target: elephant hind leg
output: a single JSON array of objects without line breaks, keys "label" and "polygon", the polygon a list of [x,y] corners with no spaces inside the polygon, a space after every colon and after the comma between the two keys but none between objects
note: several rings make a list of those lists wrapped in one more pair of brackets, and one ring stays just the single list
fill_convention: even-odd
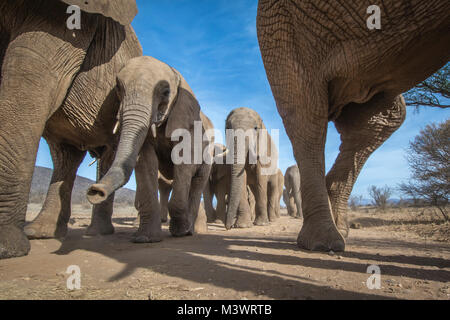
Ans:
[{"label": "elephant hind leg", "polygon": [[162,178],[158,180],[158,185],[160,198],[161,222],[165,223],[166,222],[168,221],[168,204],[170,193],[172,189],[172,185],[165,183]]},{"label": "elephant hind leg", "polygon": [[46,199],[40,212],[33,222],[27,225],[24,229],[26,235],[31,239],[60,238],[64,237],[67,232],[67,226],[71,213],[71,196],[76,173],[78,168],[85,156],[86,152],[81,151],[70,145],[55,143],[47,140],[53,160],[54,168]]},{"label": "elephant hind leg", "polygon": [[335,120],[336,128],[340,134],[342,143],[340,147],[340,152],[332,168],[327,175],[326,179],[328,192],[332,208],[333,215],[337,226],[342,235],[347,236],[349,228],[346,215],[348,204],[348,199],[352,191],[355,182],[360,172],[370,155],[388,139],[401,125],[405,118],[406,112],[404,100],[401,96],[394,97],[384,93],[380,93],[363,105],[357,104],[351,104],[345,107],[340,117]]},{"label": "elephant hind leg", "polygon": [[291,68],[291,64],[281,63],[276,71],[271,69],[267,73],[274,72],[277,79],[277,86],[273,86],[275,98],[287,132],[292,143],[301,178],[301,191],[304,221],[297,239],[298,246],[307,250],[320,251],[345,251],[345,240],[337,229],[331,213],[325,180],[325,159],[324,154],[328,121],[328,97],[326,83],[319,80],[309,81],[302,81],[302,78],[310,80],[317,79],[315,75],[308,76],[306,69],[302,77]]},{"label": "elephant hind leg", "polygon": [[203,233],[207,232],[207,219],[205,211],[203,207],[200,211],[200,207],[201,197],[203,192],[209,176],[211,166],[207,165],[203,165],[199,170],[199,175],[192,178],[189,195],[189,212],[190,218],[192,225],[192,234],[197,233]]}]

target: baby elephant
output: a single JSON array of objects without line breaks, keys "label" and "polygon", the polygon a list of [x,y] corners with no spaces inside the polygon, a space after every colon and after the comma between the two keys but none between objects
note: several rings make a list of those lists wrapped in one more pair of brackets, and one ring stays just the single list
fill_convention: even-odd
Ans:
[{"label": "baby elephant", "polygon": [[[119,95],[121,102],[119,114],[120,140],[113,164],[107,173],[100,181],[89,188],[87,196],[91,203],[96,204],[106,200],[108,196],[127,182],[133,170],[136,169],[137,194],[135,204],[140,216],[140,225],[133,241],[140,243],[161,241],[161,211],[158,199],[158,169],[163,176],[172,181],[172,194],[168,206],[170,217],[170,231],[173,236],[193,235],[203,189],[210,173],[211,165],[203,157],[203,151],[211,156],[208,148],[215,138],[204,133],[208,130],[213,130],[211,121],[201,113],[197,100],[184,78],[173,68],[151,57],[139,57],[129,61],[117,77]],[[201,158],[198,157],[198,150],[201,150]]]}]

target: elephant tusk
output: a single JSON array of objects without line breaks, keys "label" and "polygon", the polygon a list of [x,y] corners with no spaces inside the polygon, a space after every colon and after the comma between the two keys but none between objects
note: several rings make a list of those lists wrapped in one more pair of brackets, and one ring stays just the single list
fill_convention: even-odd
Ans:
[{"label": "elephant tusk", "polygon": [[156,128],[156,124],[152,124],[151,129],[151,131],[154,139],[155,138],[156,140],[157,135]]},{"label": "elephant tusk", "polygon": [[115,135],[118,131],[120,124],[120,123],[121,122],[117,121],[113,130],[113,135]]},{"label": "elephant tusk", "polygon": [[89,164],[89,168],[90,167],[95,164],[98,160],[98,158],[96,158]]},{"label": "elephant tusk", "polygon": [[227,150],[220,154],[216,155],[215,154],[215,158],[223,158],[229,153],[229,149],[227,149]]}]

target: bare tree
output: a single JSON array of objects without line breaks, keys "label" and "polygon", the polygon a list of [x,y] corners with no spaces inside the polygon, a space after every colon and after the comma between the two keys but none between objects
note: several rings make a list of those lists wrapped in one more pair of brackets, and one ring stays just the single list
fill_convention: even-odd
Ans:
[{"label": "bare tree", "polygon": [[388,205],[388,201],[392,194],[392,190],[391,188],[387,186],[381,187],[379,188],[373,185],[369,187],[368,192],[373,201],[372,200],[372,205],[384,211],[387,207]]},{"label": "bare tree", "polygon": [[445,108],[450,107],[448,104],[442,104],[443,101],[447,102],[450,97],[450,63],[447,63],[444,67],[427,79],[403,95],[407,105],[418,108],[421,106],[427,106]]},{"label": "bare tree", "polygon": [[450,118],[442,123],[427,125],[414,140],[410,142],[406,158],[412,173],[410,181],[399,185],[399,190],[412,199],[422,199],[426,204],[437,207],[447,222],[449,219],[449,215],[447,209],[449,203],[450,191]]}]

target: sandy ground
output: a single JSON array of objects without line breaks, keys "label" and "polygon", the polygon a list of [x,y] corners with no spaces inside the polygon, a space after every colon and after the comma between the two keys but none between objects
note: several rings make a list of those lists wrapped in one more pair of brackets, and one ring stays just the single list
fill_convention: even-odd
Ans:
[{"label": "sandy ground", "polygon": [[[138,245],[129,242],[133,232],[134,210],[126,208],[116,210],[114,219],[116,233],[110,236],[91,238],[85,238],[83,234],[90,217],[85,208],[75,208],[68,236],[63,242],[55,240],[33,240],[31,253],[25,257],[0,261],[0,299],[245,299],[450,299],[450,242],[447,237],[450,224],[435,224],[432,217],[428,220],[403,213],[378,213],[369,210],[351,213],[351,218],[357,228],[351,230],[346,252],[341,254],[313,253],[300,250],[296,245],[296,237],[303,221],[284,216],[270,226],[227,231],[219,224],[210,224],[208,233],[185,238],[172,238],[165,224],[163,243]],[[81,290],[68,291],[66,284],[69,275],[66,271],[70,265],[78,265],[81,271]],[[366,269],[371,265],[378,265],[381,271],[381,289],[367,289],[366,282],[369,276]],[[31,206],[30,213],[36,213],[39,208]],[[32,219],[34,215],[30,214],[26,219]]]}]

